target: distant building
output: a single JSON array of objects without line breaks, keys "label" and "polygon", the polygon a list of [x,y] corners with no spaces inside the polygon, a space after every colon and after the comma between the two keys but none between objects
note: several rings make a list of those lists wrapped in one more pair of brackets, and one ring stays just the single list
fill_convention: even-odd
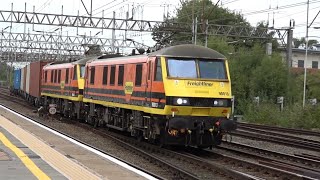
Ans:
[{"label": "distant building", "polygon": [[[292,48],[292,67],[295,68],[304,68],[305,63],[306,63],[306,68],[311,69],[320,69],[320,45],[315,45],[313,48],[309,49],[308,50],[307,62],[305,62],[305,56],[306,51],[305,49],[297,48]],[[283,58],[284,61],[286,61],[286,49],[281,49],[281,54]]]}]

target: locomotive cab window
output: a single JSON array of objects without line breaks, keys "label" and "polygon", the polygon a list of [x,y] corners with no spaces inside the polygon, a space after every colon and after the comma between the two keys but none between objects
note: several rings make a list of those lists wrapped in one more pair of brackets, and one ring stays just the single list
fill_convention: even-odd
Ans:
[{"label": "locomotive cab window", "polygon": [[136,75],[135,82],[135,86],[141,86],[142,78],[142,64],[137,64],[136,67]]},{"label": "locomotive cab window", "polygon": [[167,63],[168,65],[168,73],[170,77],[181,78],[197,78],[196,60],[191,60],[173,59],[168,59]]},{"label": "locomotive cab window", "polygon": [[225,67],[225,62],[222,60],[200,60],[198,61],[200,76],[200,78],[211,79],[227,79],[227,77]]},{"label": "locomotive cab window", "polygon": [[77,66],[75,64],[73,71],[74,71],[73,74],[73,80],[77,80]]},{"label": "locomotive cab window", "polygon": [[156,64],[155,62],[156,66],[156,69],[154,73],[154,80],[157,81],[162,81],[162,74],[161,61],[158,57],[156,60]]},{"label": "locomotive cab window", "polygon": [[80,78],[84,78],[85,74],[85,66],[84,65],[80,65]]},{"label": "locomotive cab window", "polygon": [[168,76],[174,78],[188,78],[195,79],[199,78],[208,79],[213,79],[226,80],[227,78],[226,69],[224,60],[215,60],[199,59],[201,60],[195,59],[184,59],[168,58],[167,61]]},{"label": "locomotive cab window", "polygon": [[90,84],[94,84],[95,74],[95,67],[92,67],[90,70]]},{"label": "locomotive cab window", "polygon": [[111,66],[110,80],[110,85],[114,85],[115,83],[115,66]]}]

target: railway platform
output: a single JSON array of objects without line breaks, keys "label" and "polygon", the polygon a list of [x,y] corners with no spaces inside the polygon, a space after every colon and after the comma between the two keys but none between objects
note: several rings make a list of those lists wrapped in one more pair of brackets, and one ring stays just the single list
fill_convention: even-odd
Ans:
[{"label": "railway platform", "polygon": [[67,179],[66,177],[56,170],[46,162],[39,156],[22,143],[6,130],[2,127],[0,127],[0,179],[49,179],[49,178],[54,179]]},{"label": "railway platform", "polygon": [[0,106],[0,179],[87,179],[154,179],[153,177],[124,163],[118,162],[112,158],[105,157],[94,153],[80,145],[67,139],[40,126],[29,121],[24,117]]}]

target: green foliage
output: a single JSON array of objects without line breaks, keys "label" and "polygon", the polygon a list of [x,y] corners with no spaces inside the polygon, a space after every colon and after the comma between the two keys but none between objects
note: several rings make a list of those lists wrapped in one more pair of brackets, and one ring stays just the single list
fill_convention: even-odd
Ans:
[{"label": "green foliage", "polygon": [[209,37],[208,42],[208,48],[214,49],[215,50],[225,55],[226,56],[231,56],[233,54],[235,50],[234,50],[233,46],[230,46],[227,42],[227,38],[223,37],[217,37],[211,36],[213,37]]},{"label": "green foliage", "polygon": [[257,45],[251,49],[243,48],[238,51],[231,56],[230,59],[230,70],[232,81],[233,94],[237,97],[237,99],[241,101],[252,97],[254,93],[252,91],[251,83],[253,75],[254,77],[255,75],[253,70],[260,66],[261,62],[264,57],[264,52],[263,48]]},{"label": "green foliage", "polygon": [[251,83],[251,87],[253,95],[259,96],[262,97],[266,97],[269,99],[275,99],[279,96],[286,96],[287,89],[288,83],[287,85],[288,79],[288,73],[287,69],[285,65],[282,61],[282,59],[279,55],[275,55],[271,57],[267,57],[265,56],[262,60],[261,65],[257,67],[253,70],[253,74]]},{"label": "green foliage", "polygon": [[318,106],[312,107],[314,106],[307,106],[304,110],[300,104],[295,104],[291,106],[288,106],[284,108],[283,112],[280,112],[279,105],[274,104],[270,102],[268,103],[263,103],[258,106],[249,105],[245,113],[245,120],[249,122],[255,123],[292,128],[315,129],[320,129],[320,121],[317,120],[320,118],[320,107]]},{"label": "green foliage", "polygon": [[7,79],[8,71],[11,72],[10,77],[9,85],[11,86],[13,83],[13,74],[14,68],[9,66],[5,63],[4,62],[0,62],[0,81],[4,81],[7,82]]},{"label": "green foliage", "polygon": [[[299,38],[301,39],[295,38],[293,38],[293,45],[294,43],[293,47],[297,48],[303,45],[304,46],[306,42],[306,39],[303,37]],[[308,39],[308,46],[309,48],[314,45],[319,43],[318,42],[318,41],[314,39],[310,39],[309,41]]]},{"label": "green foliage", "polygon": [[[317,72],[313,74],[309,73],[307,73],[307,98],[315,98],[319,100],[320,100],[320,87],[319,89],[320,83],[320,72]],[[300,79],[302,79],[302,74],[301,77]]]},{"label": "green foliage", "polygon": [[5,63],[0,63],[0,81],[5,81],[7,78],[7,64]]},{"label": "green foliage", "polygon": [[[174,44],[191,43],[192,37],[192,17],[199,19],[197,28],[199,33],[198,38],[199,42],[204,42],[204,35],[199,35],[205,33],[206,28],[205,24],[208,19],[209,24],[226,25],[232,25],[234,26],[239,25],[249,27],[251,27],[249,23],[244,19],[242,15],[232,12],[227,9],[217,6],[210,0],[204,0],[200,1],[196,0],[189,1],[182,1],[180,7],[176,11],[176,16],[167,18],[164,23],[154,28],[152,35],[153,35],[153,40],[163,45]],[[180,33],[180,27],[173,25],[173,22],[186,24],[190,24],[190,33]],[[236,38],[230,38],[230,42]]]}]

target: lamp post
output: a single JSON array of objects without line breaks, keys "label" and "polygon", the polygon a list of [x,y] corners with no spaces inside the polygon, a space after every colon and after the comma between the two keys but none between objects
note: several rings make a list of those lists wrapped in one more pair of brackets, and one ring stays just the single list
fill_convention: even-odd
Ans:
[{"label": "lamp post", "polygon": [[[308,56],[308,36],[309,38],[308,34],[308,30],[311,26],[315,20],[318,16],[320,12],[320,9],[318,12],[316,16],[315,16],[309,26],[309,23],[308,25],[309,13],[309,0],[307,2],[307,15],[306,32],[306,48],[305,55],[304,72],[304,84],[303,101],[303,108],[305,107],[306,95],[306,75],[307,71],[306,67]],[[319,29],[319,27],[314,27],[315,29]]]},{"label": "lamp post", "polygon": [[306,91],[306,74],[307,70],[306,67],[308,55],[307,56],[308,50],[308,32],[309,26],[308,22],[309,14],[309,0],[307,2],[307,15],[306,30],[306,45],[305,49],[306,47],[305,56],[304,71],[304,84],[303,99],[303,108],[305,107]]}]

